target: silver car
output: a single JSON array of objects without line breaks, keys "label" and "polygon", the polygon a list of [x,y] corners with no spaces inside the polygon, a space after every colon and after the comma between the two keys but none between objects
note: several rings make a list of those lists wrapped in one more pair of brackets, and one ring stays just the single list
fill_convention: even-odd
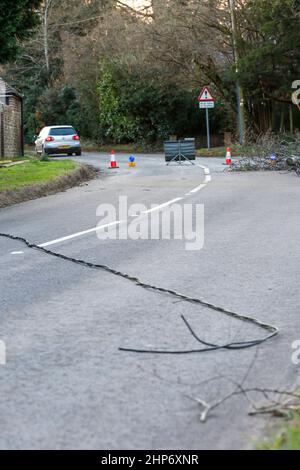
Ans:
[{"label": "silver car", "polygon": [[81,153],[81,145],[80,138],[78,134],[75,129],[71,126],[48,126],[43,128],[35,141],[35,145],[36,153],[40,155],[45,154],[51,155],[55,155],[66,154],[70,156],[74,154],[80,157]]}]

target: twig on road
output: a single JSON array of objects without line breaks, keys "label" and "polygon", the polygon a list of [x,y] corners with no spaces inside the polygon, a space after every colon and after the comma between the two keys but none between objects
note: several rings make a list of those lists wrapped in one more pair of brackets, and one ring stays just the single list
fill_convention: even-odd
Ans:
[{"label": "twig on road", "polygon": [[[296,411],[300,405],[300,394],[293,391],[285,391],[273,389],[267,389],[255,387],[251,388],[245,388],[237,383],[237,389],[223,397],[211,405],[201,398],[189,395],[186,396],[198,403],[201,407],[200,422],[206,422],[209,416],[208,416],[211,411],[215,410],[224,404],[224,403],[233,398],[240,395],[244,396],[253,408],[248,412],[249,416],[253,416],[263,414],[270,414],[276,416],[286,416],[287,412]],[[256,403],[250,394],[261,394],[269,403],[259,406]],[[270,399],[269,394],[274,395],[277,399],[271,398]],[[279,399],[286,398],[289,398],[283,402]]]}]

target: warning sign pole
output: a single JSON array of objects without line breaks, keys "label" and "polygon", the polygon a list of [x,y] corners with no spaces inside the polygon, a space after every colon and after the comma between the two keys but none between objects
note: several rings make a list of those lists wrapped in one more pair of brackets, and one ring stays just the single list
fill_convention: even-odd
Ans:
[{"label": "warning sign pole", "polygon": [[206,120],[207,136],[207,147],[209,151],[211,147],[210,136],[210,131],[209,114],[209,110],[210,109],[206,108]]},{"label": "warning sign pole", "polygon": [[207,148],[210,149],[211,147],[210,124],[209,119],[209,109],[213,109],[215,106],[215,99],[210,91],[209,87],[204,87],[200,94],[198,98],[199,104],[200,109],[205,109],[206,113],[206,118],[207,140]]}]

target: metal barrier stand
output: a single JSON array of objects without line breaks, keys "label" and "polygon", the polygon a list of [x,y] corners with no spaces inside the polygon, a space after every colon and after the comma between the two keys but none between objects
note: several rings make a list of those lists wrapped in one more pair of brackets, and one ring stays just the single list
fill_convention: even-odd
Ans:
[{"label": "metal barrier stand", "polygon": [[[178,142],[179,146],[179,153],[174,156],[168,163],[167,161],[167,166],[168,166],[173,162],[175,162],[181,165],[183,161],[186,161],[192,165],[194,165],[196,164],[192,161],[181,152],[181,141]],[[178,157],[178,161],[177,159]]]}]

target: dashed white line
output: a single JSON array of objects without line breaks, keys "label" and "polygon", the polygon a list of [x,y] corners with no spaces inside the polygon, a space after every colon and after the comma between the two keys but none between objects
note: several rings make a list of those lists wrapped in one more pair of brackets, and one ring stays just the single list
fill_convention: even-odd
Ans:
[{"label": "dashed white line", "polygon": [[206,187],[206,185],[212,181],[212,177],[211,177],[209,168],[206,167],[201,165],[198,165],[200,168],[204,170],[205,180],[204,178],[204,183],[193,189],[189,192],[185,194],[186,197],[190,196],[198,192]]},{"label": "dashed white line", "polygon": [[142,211],[142,214],[147,214],[152,213],[168,206],[174,204],[174,203],[179,201],[183,199],[183,197],[180,197],[167,202],[157,206],[153,207],[150,209],[146,211]]},{"label": "dashed white line", "polygon": [[99,231],[103,229],[118,225],[124,222],[122,221],[116,221],[105,225],[99,226],[83,231],[67,236],[51,241],[38,245],[39,247],[44,248],[53,245],[79,237],[87,234]]},{"label": "dashed white line", "polygon": [[[119,225],[127,221],[115,221],[105,225],[99,226],[63,237],[38,245],[39,247],[44,248],[61,243],[65,241],[71,240],[91,233],[99,231],[103,229]],[[197,165],[204,170],[205,178],[204,183],[193,189],[188,193],[185,194],[185,198],[196,193],[205,188],[208,183],[211,182],[212,177],[211,177],[209,168],[201,165]],[[184,199],[184,197],[180,197],[154,207],[146,211],[143,211],[142,214],[147,214],[155,212],[160,210]],[[12,255],[16,255],[23,254],[23,251],[16,252],[11,252]]]},{"label": "dashed white line", "polygon": [[198,192],[206,187],[206,184],[202,184],[192,190],[188,193],[186,193],[186,196],[189,196]]},{"label": "dashed white line", "polygon": [[207,175],[211,174],[210,173],[210,169],[209,168],[202,165],[197,165],[204,170],[204,174]]}]

